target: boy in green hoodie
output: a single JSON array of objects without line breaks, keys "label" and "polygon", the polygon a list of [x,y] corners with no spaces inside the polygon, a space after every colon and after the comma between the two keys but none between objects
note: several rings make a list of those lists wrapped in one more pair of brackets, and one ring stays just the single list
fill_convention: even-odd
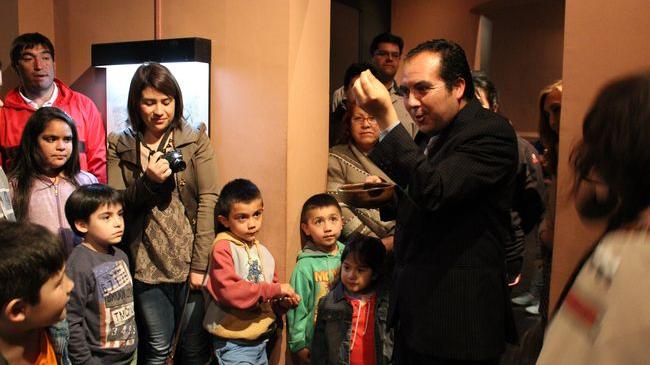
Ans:
[{"label": "boy in green hoodie", "polygon": [[314,333],[314,325],[316,320],[318,301],[328,293],[339,271],[341,253],[345,247],[338,240],[343,226],[341,209],[336,199],[327,194],[318,194],[311,197],[303,204],[301,215],[301,230],[309,239],[304,248],[298,255],[297,262],[290,280],[291,285],[302,299],[296,308],[287,313],[289,336],[288,342],[291,351],[299,357],[303,363],[309,363],[311,341]]}]

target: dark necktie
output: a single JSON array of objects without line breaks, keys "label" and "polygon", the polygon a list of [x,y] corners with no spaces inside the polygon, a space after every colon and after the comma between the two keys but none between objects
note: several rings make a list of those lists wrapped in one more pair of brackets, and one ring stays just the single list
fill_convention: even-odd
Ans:
[{"label": "dark necktie", "polygon": [[439,135],[434,135],[436,136],[431,137],[428,142],[424,150],[425,157],[426,156],[427,156],[437,143],[437,142],[439,139]]}]

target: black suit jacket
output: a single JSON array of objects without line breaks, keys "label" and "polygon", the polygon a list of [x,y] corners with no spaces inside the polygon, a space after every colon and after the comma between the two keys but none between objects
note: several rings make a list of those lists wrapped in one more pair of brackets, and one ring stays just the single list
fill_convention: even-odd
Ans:
[{"label": "black suit jacket", "polygon": [[370,158],[401,187],[398,198],[394,254],[396,261],[389,314],[391,321],[399,321],[399,333],[410,347],[421,353],[445,358],[475,360],[495,357],[503,352],[506,340],[515,340],[516,336],[505,278],[504,245],[509,238],[511,201],[518,158],[516,135],[507,120],[481,107],[476,101],[472,100],[459,113],[447,128],[440,133],[438,140],[426,157],[401,124],[394,128],[372,151]]}]

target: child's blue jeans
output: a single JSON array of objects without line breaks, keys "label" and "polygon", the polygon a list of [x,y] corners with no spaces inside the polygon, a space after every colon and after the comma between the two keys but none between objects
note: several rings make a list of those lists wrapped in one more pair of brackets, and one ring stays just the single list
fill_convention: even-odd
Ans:
[{"label": "child's blue jeans", "polygon": [[266,350],[267,339],[263,340],[258,343],[254,342],[250,343],[246,343],[224,340],[213,337],[212,343],[215,355],[218,361],[219,365],[239,364],[252,365],[268,365],[268,360]]}]

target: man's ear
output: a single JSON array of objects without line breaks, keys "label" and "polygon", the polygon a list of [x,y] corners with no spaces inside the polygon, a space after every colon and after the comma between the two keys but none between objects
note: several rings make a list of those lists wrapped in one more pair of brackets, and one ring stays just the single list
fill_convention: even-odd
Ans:
[{"label": "man's ear", "polygon": [[14,323],[22,322],[26,319],[26,315],[27,309],[29,304],[23,299],[18,298],[14,298],[8,302],[6,306],[4,306],[2,315],[3,314],[5,318],[7,318],[9,322]]},{"label": "man's ear", "polygon": [[456,81],[452,89],[452,93],[455,99],[460,101],[464,96],[466,84],[464,79],[459,77]]},{"label": "man's ear", "polygon": [[308,225],[306,223],[302,222],[301,223],[300,225],[301,229],[305,235],[305,236],[310,237],[309,231],[308,229]]},{"label": "man's ear", "polygon": [[76,229],[80,232],[84,234],[86,234],[88,231],[88,222],[84,220],[80,219],[76,219],[74,223]]},{"label": "man's ear", "polygon": [[227,218],[222,215],[218,215],[217,218],[218,222],[222,225],[227,228],[230,228],[229,225]]}]

